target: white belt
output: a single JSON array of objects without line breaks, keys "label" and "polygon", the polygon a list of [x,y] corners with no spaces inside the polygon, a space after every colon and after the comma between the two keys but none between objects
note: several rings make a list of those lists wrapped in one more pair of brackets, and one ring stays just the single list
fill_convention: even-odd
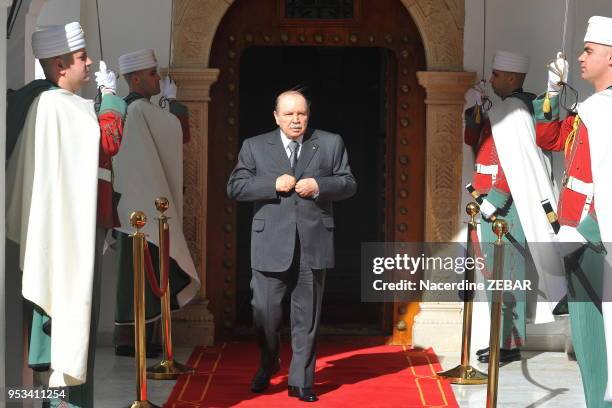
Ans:
[{"label": "white belt", "polygon": [[98,179],[103,180],[108,182],[112,182],[112,174],[111,170],[102,168],[98,168]]},{"label": "white belt", "polygon": [[482,165],[477,163],[476,165],[475,163],[475,170],[477,173],[489,175],[497,175],[498,171],[498,165]]},{"label": "white belt", "polygon": [[570,176],[565,181],[564,186],[569,189],[589,197],[593,196],[593,183],[587,183],[577,178]]}]

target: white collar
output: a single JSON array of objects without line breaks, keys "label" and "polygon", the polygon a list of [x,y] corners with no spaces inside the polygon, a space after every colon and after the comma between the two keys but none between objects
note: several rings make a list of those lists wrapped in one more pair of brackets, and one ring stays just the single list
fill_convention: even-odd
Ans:
[{"label": "white collar", "polygon": [[291,141],[296,140],[301,147],[303,140],[303,135],[299,137],[296,139],[292,139],[286,136],[282,130],[283,129],[278,129],[280,130],[281,140],[285,149],[287,149]]}]

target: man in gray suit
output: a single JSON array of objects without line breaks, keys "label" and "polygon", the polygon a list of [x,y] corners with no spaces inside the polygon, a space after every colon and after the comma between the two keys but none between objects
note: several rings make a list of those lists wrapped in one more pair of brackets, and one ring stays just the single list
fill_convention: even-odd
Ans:
[{"label": "man in gray suit", "polygon": [[252,381],[251,388],[253,392],[262,392],[268,387],[271,376],[279,370],[279,336],[282,319],[281,301],[287,291],[291,292],[291,336],[293,353],[289,371],[288,394],[308,403],[318,399],[312,389],[316,357],[315,348],[326,269],[334,266],[333,234],[334,228],[332,202],[351,197],[356,191],[356,181],[351,173],[346,150],[340,135],[317,130],[307,130],[309,106],[305,97],[298,91],[287,91],[277,97],[274,116],[279,129],[245,140],[239,154],[238,163],[229,178],[227,192],[229,199],[254,202],[251,242],[252,300],[254,323],[261,352],[261,366]]}]

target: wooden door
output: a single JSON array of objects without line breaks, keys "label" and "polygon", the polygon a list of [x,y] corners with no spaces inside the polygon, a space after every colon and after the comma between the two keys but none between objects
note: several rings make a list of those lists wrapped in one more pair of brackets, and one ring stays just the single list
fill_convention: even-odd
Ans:
[{"label": "wooden door", "polygon": [[[379,49],[382,54],[384,82],[380,112],[384,112],[381,165],[370,169],[379,176],[380,187],[376,208],[362,208],[359,212],[364,217],[377,217],[380,223],[380,241],[422,241],[424,233],[424,197],[425,119],[424,92],[417,82],[416,72],[425,68],[425,56],[418,31],[406,9],[399,0],[355,1],[338,0],[336,9],[327,0],[328,9],[312,7],[319,2],[306,2],[309,6],[300,6],[301,1],[281,0],[236,0],[229,9],[218,28],[213,44],[210,66],[221,70],[219,78],[211,90],[209,142],[207,257],[207,291],[210,307],[215,317],[217,338],[223,338],[232,334],[237,320],[237,293],[244,297],[244,292],[237,292],[237,234],[245,219],[237,217],[237,205],[226,198],[225,190],[227,179],[236,161],[240,145],[240,118],[244,116],[240,108],[240,94],[241,62],[245,54],[258,47],[285,47],[326,49],[341,48]],[[411,331],[409,325],[394,326],[394,321],[409,321],[416,310],[415,304],[398,303],[387,305],[381,315],[380,328],[388,333],[393,329],[394,341],[409,343]],[[270,106],[268,131],[275,127],[272,118],[273,101],[262,101]],[[279,87],[279,92],[285,89],[277,80],[270,87]],[[358,258],[360,248],[355,248],[354,256]],[[339,53],[330,51],[330,58]],[[354,279],[360,279],[357,271]]]}]

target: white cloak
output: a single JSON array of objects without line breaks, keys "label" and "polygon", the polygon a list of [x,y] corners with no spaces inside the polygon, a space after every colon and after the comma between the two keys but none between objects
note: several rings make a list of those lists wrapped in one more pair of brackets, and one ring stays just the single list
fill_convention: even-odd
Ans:
[{"label": "white cloak", "polygon": [[593,181],[595,209],[602,239],[607,251],[604,264],[604,272],[602,301],[602,308],[607,354],[608,382],[605,394],[605,400],[612,401],[612,304],[612,296],[612,186],[611,182],[612,172],[612,90],[605,90],[593,95],[580,105],[578,109],[579,115],[588,130]]},{"label": "white cloak", "polygon": [[43,92],[31,105],[18,141],[7,165],[6,201],[6,237],[20,245],[20,266],[23,270],[22,287],[23,296],[44,310],[52,319],[50,386],[78,385],[86,381],[94,265],[100,128],[92,102],[61,88]]},{"label": "white cloak", "polygon": [[[556,211],[556,187],[551,177],[551,165],[548,158],[536,144],[535,131],[533,117],[519,98],[509,97],[496,104],[488,113],[492,128],[492,133],[500,163],[506,177],[536,269],[540,280],[539,288],[548,295],[548,299],[538,299],[534,324],[553,322],[552,308],[565,295],[566,285],[563,265],[552,243],[554,233],[540,202],[547,198]],[[490,327],[490,314],[485,295],[483,295],[474,301],[471,353],[474,357],[476,351],[488,346],[488,335]],[[477,281],[483,281],[478,274]]]},{"label": "white cloak", "polygon": [[134,230],[129,221],[130,214],[137,210],[145,211],[148,221],[142,231],[146,234],[148,242],[159,245],[157,218],[159,214],[155,207],[155,199],[162,196],[169,200],[170,205],[165,214],[170,218],[170,255],[190,278],[190,283],[177,294],[177,303],[182,307],[195,296],[200,286],[200,282],[183,231],[182,218],[183,210],[183,153],[182,132],[179,120],[173,115],[143,98],[132,102],[128,107],[127,115],[121,147],[113,162],[115,191],[121,194],[118,207],[118,213],[121,226],[115,229],[127,234],[132,234]]},{"label": "white cloak", "polygon": [[552,311],[555,305],[566,294],[566,281],[563,264],[553,244],[554,232],[542,207],[541,201],[547,198],[556,212],[556,196],[550,170],[551,166],[548,158],[537,145],[533,117],[519,98],[509,97],[492,108],[489,114],[492,127],[492,132],[500,162],[505,174],[539,278],[539,288],[547,297],[545,301],[538,301],[536,309],[535,323],[546,323],[554,321]]}]

